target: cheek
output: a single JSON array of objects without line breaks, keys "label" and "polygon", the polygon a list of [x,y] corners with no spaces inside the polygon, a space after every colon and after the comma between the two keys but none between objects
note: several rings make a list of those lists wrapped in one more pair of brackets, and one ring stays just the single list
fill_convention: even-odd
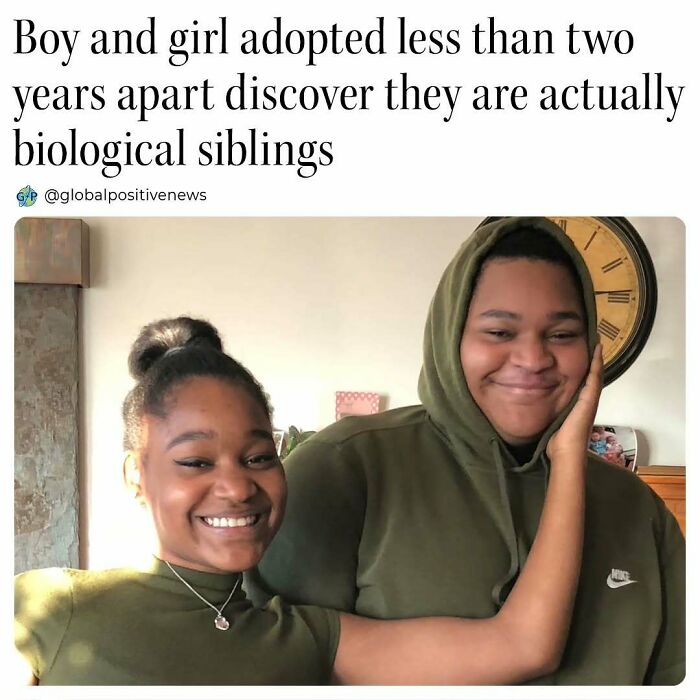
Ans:
[{"label": "cheek", "polygon": [[271,510],[269,523],[269,538],[272,539],[278,531],[283,521],[286,506],[287,488],[283,470],[281,466],[278,469],[278,474],[272,475],[266,481],[264,488],[271,505]]},{"label": "cheek", "polygon": [[565,393],[561,398],[560,402],[563,408],[574,395],[583,382],[587,375],[589,367],[589,361],[587,347],[583,345],[579,348],[571,348],[569,352],[563,353],[557,358],[560,372],[566,378]]},{"label": "cheek", "polygon": [[280,466],[272,470],[260,474],[260,478],[257,481],[259,488],[263,490],[266,494],[278,519],[281,519],[285,507],[287,490],[283,468]]},{"label": "cheek", "polygon": [[179,518],[183,512],[187,513],[191,507],[195,496],[190,485],[184,482],[175,480],[152,479],[146,481],[144,493],[147,504],[151,511],[161,519]]},{"label": "cheek", "polygon": [[505,353],[499,350],[498,345],[480,343],[465,337],[460,345],[460,356],[463,373],[468,387],[472,393],[479,390],[480,384],[483,379],[503,365],[506,360]]},{"label": "cheek", "polygon": [[560,366],[563,372],[577,388],[581,384],[587,375],[590,363],[586,346],[582,344],[580,347],[572,348],[570,352],[565,357],[560,359]]}]

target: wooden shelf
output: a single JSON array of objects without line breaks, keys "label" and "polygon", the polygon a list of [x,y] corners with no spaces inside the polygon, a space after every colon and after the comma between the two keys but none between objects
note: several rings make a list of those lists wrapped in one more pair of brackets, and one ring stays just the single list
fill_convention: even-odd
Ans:
[{"label": "wooden shelf", "polygon": [[671,466],[654,466],[639,467],[637,473],[642,480],[663,499],[669,509],[674,515],[678,521],[682,531],[685,537],[685,467]]},{"label": "wooden shelf", "polygon": [[640,476],[657,475],[670,476],[668,475],[681,476],[685,476],[685,466],[675,466],[651,465],[649,466],[642,466],[638,467],[637,472]]}]

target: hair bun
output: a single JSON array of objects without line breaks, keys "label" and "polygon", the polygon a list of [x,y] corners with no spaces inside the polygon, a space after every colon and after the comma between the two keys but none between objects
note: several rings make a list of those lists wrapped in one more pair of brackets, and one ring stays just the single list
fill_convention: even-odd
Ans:
[{"label": "hair bun", "polygon": [[150,323],[142,328],[131,349],[128,360],[129,371],[133,378],[139,381],[157,361],[163,357],[169,350],[190,345],[197,345],[208,346],[221,352],[222,344],[219,334],[215,327],[207,321],[183,316],[171,319],[164,319]]}]

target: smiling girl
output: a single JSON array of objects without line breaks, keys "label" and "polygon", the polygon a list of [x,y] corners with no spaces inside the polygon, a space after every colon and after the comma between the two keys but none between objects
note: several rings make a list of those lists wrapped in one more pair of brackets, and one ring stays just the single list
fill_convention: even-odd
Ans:
[{"label": "smiling girl", "polygon": [[[526,680],[552,671],[558,665],[565,643],[574,600],[582,549],[585,451],[601,387],[601,354],[597,348],[587,381],[571,414],[547,445],[553,471],[537,536],[524,568],[506,602],[493,618],[472,620],[444,617],[386,621],[368,619],[311,606],[288,606],[276,597],[263,609],[254,608],[241,589],[241,573],[256,566],[283,520],[286,492],[284,472],[275,450],[267,396],[252,374],[224,352],[217,331],[205,321],[183,317],[155,322],[144,328],[130,351],[129,368],[137,383],[124,401],[125,483],[150,514],[159,544],[151,565],[143,569],[117,569],[99,572],[64,569],[37,570],[16,576],[15,593],[17,665],[30,683],[61,685],[112,685],[321,684],[330,682],[364,684],[506,684]],[[289,567],[304,567],[304,561],[289,561]]]}]

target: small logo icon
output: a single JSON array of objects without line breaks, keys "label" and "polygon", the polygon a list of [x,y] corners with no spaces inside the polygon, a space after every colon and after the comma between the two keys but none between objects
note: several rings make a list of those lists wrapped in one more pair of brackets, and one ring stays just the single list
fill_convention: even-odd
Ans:
[{"label": "small logo icon", "polygon": [[607,578],[607,585],[612,589],[619,588],[637,582],[636,580],[632,580],[628,571],[621,570],[613,568]]},{"label": "small logo icon", "polygon": [[32,206],[36,202],[37,196],[37,192],[32,189],[31,186],[27,185],[18,192],[16,196],[20,207],[28,207]]}]

